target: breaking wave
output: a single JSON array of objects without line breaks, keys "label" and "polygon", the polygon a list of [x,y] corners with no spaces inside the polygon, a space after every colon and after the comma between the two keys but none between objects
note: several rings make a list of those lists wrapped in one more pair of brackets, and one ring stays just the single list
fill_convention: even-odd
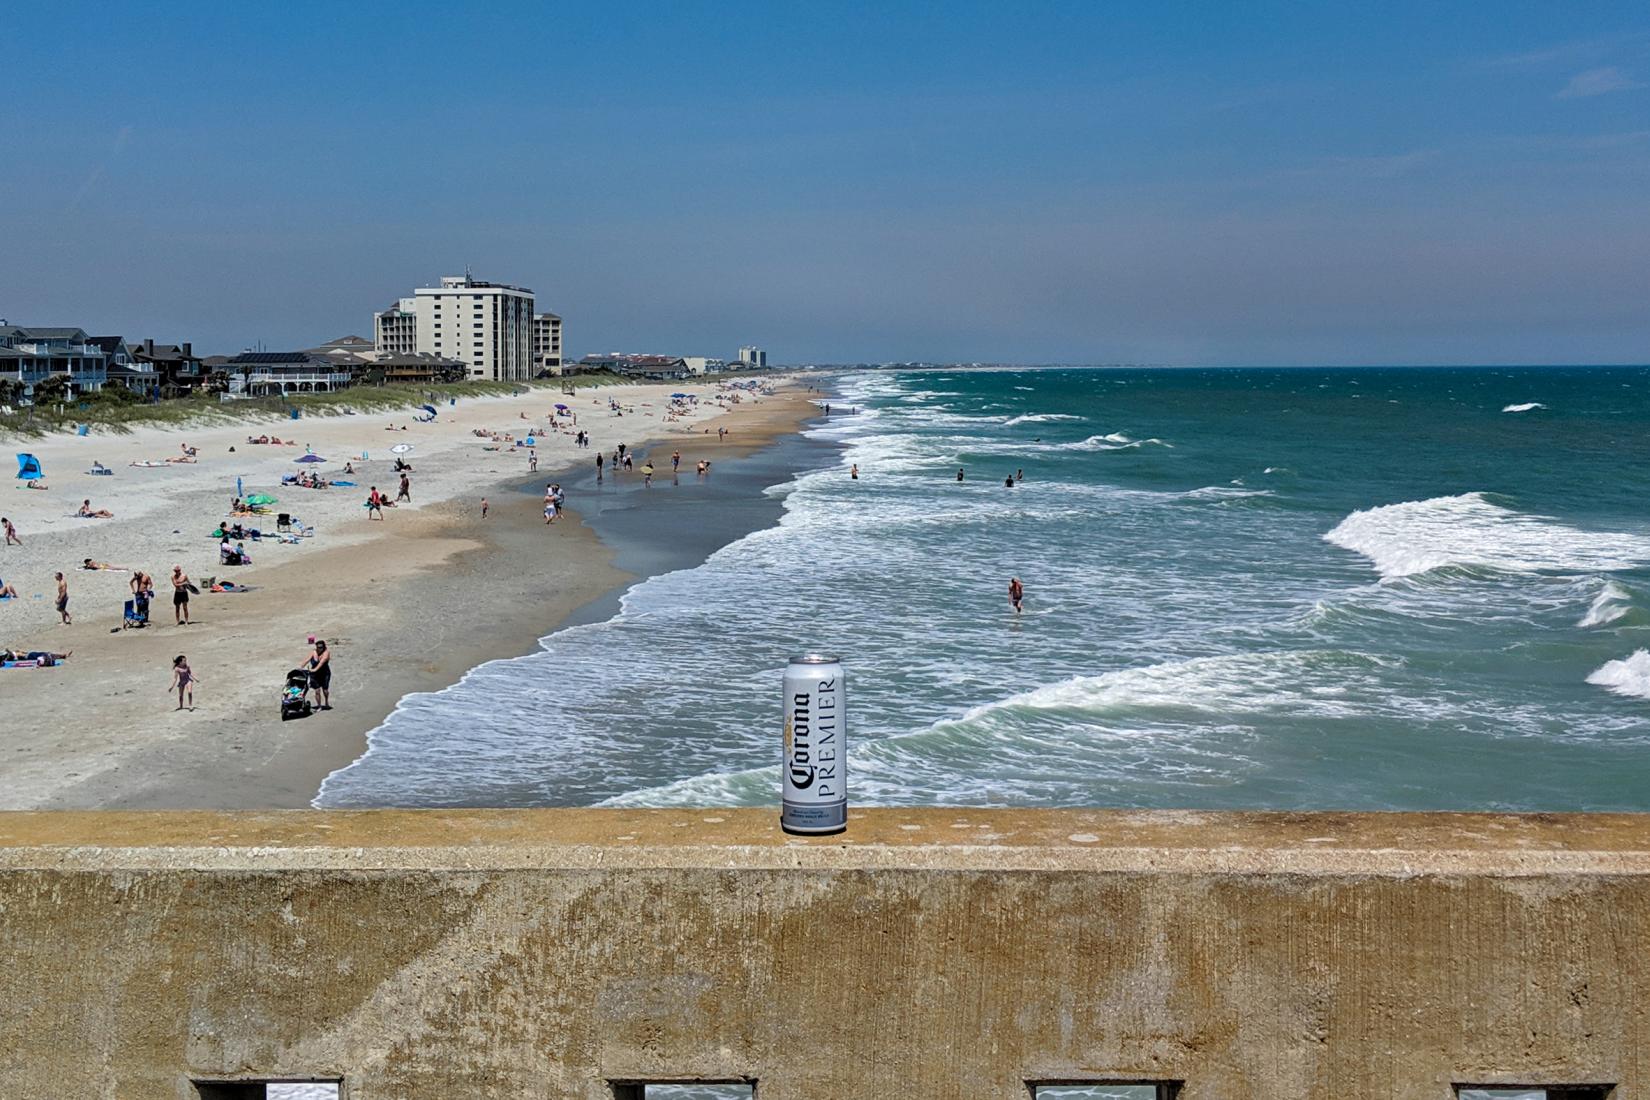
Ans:
[{"label": "breaking wave", "polygon": [[1538,402],[1526,402],[1528,403],[1510,404],[1501,409],[1505,413],[1520,413],[1530,411],[1537,409],[1544,409],[1548,406]]},{"label": "breaking wave", "polygon": [[1367,557],[1385,580],[1452,566],[1482,567],[1519,572],[1556,571],[1616,571],[1634,568],[1650,561],[1650,538],[1640,534],[1581,530],[1545,517],[1523,514],[1490,502],[1481,492],[1376,507],[1352,513],[1322,537],[1328,542]]},{"label": "breaking wave", "polygon": [[1588,683],[1604,687],[1617,694],[1640,698],[1650,698],[1650,651],[1640,648],[1626,658],[1609,661],[1587,676]]},{"label": "breaking wave", "polygon": [[1583,628],[1603,626],[1615,622],[1628,614],[1633,608],[1631,593],[1615,581],[1608,581],[1591,603],[1586,613],[1577,625]]}]

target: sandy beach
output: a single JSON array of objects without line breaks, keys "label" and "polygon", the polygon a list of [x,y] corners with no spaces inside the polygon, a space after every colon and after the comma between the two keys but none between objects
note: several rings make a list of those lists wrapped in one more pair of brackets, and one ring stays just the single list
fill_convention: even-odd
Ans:
[{"label": "sandy beach", "polygon": [[[10,489],[0,507],[23,541],[0,551],[0,580],[16,587],[20,598],[0,602],[0,647],[74,653],[55,668],[0,670],[0,808],[298,807],[308,805],[322,779],[363,752],[366,736],[407,692],[439,690],[482,661],[526,653],[572,611],[632,580],[578,515],[579,496],[569,495],[570,513],[547,528],[540,508],[541,482],[568,481],[621,442],[649,452],[665,477],[675,449],[689,477],[696,463],[744,454],[796,429],[815,410],[804,387],[772,378],[777,393],[716,404],[717,382],[634,385],[461,401],[427,425],[400,416],[356,415],[194,431],[143,429],[128,435],[10,441],[12,449],[39,456],[50,491]],[[242,521],[271,531],[277,511],[291,513],[318,533],[295,544],[246,541],[252,565],[221,567],[213,530],[227,514],[238,476],[245,491],[278,497],[269,515]],[[278,698],[286,673],[308,658],[308,635],[328,639],[334,655],[333,710],[281,723]],[[146,629],[120,630],[131,572],[80,569],[84,558],[152,574],[158,590]],[[372,485],[395,497],[391,445],[410,443],[412,499],[370,521],[361,505]],[[280,485],[307,449],[329,460],[313,468],[356,485],[319,490]],[[178,711],[168,688],[172,658],[185,653],[200,682],[194,711]],[[174,626],[168,575],[176,563],[203,589],[191,602],[192,626]],[[522,437],[534,431],[538,471],[530,473],[528,450],[474,434],[479,430]],[[60,625],[52,602],[59,569],[69,582],[71,625]],[[702,403],[677,419],[666,419],[670,392],[697,392]],[[548,412],[558,400],[579,420],[547,434]],[[213,576],[250,587],[244,593],[214,594],[204,583]],[[180,456],[183,443],[199,452],[194,463],[131,466]],[[73,514],[86,498],[113,519],[80,519]],[[247,444],[266,433],[297,441],[295,447]],[[94,460],[115,471],[111,477],[88,474]],[[591,449],[576,448],[576,430],[590,432]]]}]

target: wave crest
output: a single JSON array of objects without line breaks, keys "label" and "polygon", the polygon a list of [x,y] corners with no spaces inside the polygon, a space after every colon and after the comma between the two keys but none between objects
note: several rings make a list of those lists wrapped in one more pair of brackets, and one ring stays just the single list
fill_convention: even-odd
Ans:
[{"label": "wave crest", "polygon": [[1640,698],[1650,698],[1650,651],[1640,648],[1626,658],[1609,661],[1587,676],[1588,683],[1604,687],[1617,694]]},{"label": "wave crest", "polygon": [[1327,542],[1367,557],[1385,580],[1451,567],[1482,567],[1515,572],[1612,571],[1631,569],[1650,561],[1650,538],[1632,533],[1580,530],[1545,517],[1519,513],[1490,502],[1481,492],[1376,507],[1352,513],[1322,537]]}]

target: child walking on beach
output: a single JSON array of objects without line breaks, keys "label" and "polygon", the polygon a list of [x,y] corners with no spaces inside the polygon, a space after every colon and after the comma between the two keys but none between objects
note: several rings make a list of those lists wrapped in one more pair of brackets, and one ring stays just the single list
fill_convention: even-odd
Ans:
[{"label": "child walking on beach", "polygon": [[193,685],[199,682],[189,665],[185,655],[178,655],[174,660],[172,668],[172,683],[168,689],[175,688],[178,694],[178,703],[177,710],[184,710],[187,697],[188,709],[193,712]]}]

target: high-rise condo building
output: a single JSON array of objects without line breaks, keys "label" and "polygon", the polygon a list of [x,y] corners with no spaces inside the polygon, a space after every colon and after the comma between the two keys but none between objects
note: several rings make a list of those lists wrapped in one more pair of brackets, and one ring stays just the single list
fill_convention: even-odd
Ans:
[{"label": "high-rise condo building", "polygon": [[476,280],[467,275],[442,277],[439,287],[415,289],[417,352],[447,356],[468,364],[471,378],[505,381],[530,380],[536,373],[532,360],[534,297],[530,289]]},{"label": "high-rise condo building", "polygon": [[535,314],[533,328],[533,359],[536,372],[546,371],[558,375],[562,373],[562,319],[554,313]]},{"label": "high-rise condo building", "polygon": [[399,355],[414,354],[417,350],[416,298],[405,297],[387,309],[374,315],[375,347],[378,352]]},{"label": "high-rise condo building", "polygon": [[761,348],[754,346],[742,346],[739,350],[739,362],[748,368],[765,368],[767,364],[767,353]]}]

